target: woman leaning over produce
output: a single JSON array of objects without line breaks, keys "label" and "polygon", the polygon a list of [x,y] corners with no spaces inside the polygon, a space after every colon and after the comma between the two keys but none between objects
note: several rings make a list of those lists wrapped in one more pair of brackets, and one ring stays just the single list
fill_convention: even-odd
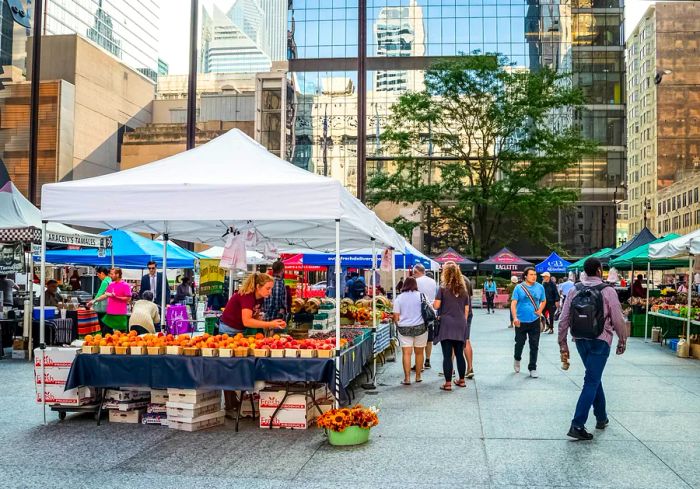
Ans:
[{"label": "woman leaning over produce", "polygon": [[220,319],[219,329],[220,333],[227,333],[233,335],[246,332],[246,328],[253,330],[246,333],[255,334],[260,330],[279,329],[285,328],[286,322],[280,319],[265,321],[261,314],[262,306],[265,298],[269,297],[272,291],[273,283],[273,278],[265,273],[255,272],[248,276],[240,288],[229,300]]}]

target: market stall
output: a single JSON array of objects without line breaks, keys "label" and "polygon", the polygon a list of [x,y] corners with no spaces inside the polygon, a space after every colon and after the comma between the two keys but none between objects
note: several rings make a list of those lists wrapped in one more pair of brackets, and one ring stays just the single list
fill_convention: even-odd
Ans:
[{"label": "market stall", "polygon": [[[678,307],[678,312],[684,317],[686,324],[686,331],[685,340],[690,343],[692,323],[698,316],[694,316],[693,299],[693,273],[696,255],[700,254],[700,230],[699,230],[680,237],[649,245],[649,258],[653,260],[668,259],[674,259],[687,260],[688,275],[687,292],[687,305],[683,311]],[[682,294],[678,294],[679,298],[682,298]]]},{"label": "market stall", "polygon": [[[533,266],[532,263],[517,256],[507,248],[504,248],[483,262],[479,263],[479,270],[491,273],[508,272],[509,274],[522,272],[527,266]],[[510,298],[503,289],[494,297],[494,305],[499,306],[506,307]]]},{"label": "market stall", "polygon": [[[171,238],[210,244],[223,244],[229,234],[249,237],[249,247],[261,250],[268,246],[293,246],[314,249],[334,249],[338,263],[341,250],[370,244],[404,250],[401,238],[335,180],[307,172],[273,155],[239,130],[233,130],[195,149],[140,167],[108,175],[82,180],[45,185],[42,190],[43,218],[48,221],[60,220],[71,224],[161,234],[166,242]],[[340,289],[336,287],[335,346],[340,345]],[[144,203],[136,209],[125,206],[113,206],[125,195]],[[89,207],[75,207],[75,193],[92,203]],[[335,356],[336,370],[340,370],[340,350]],[[42,246],[42,275],[44,271],[45,246]],[[340,269],[336,268],[335,281],[340,282]],[[167,254],[163,255],[163,268],[167,263]]]},{"label": "market stall", "polygon": [[[641,326],[641,322],[643,319],[645,342],[648,337],[649,317],[650,296],[653,283],[653,271],[658,270],[665,270],[683,267],[687,265],[686,260],[670,259],[666,259],[652,260],[649,256],[649,246],[662,243],[678,238],[678,234],[670,234],[633,249],[609,261],[610,266],[622,271],[646,270],[646,299],[630,298],[630,304],[634,307],[630,317],[631,327],[633,336],[641,336],[638,331]],[[643,308],[645,314],[634,314],[635,308]]]},{"label": "market stall", "polygon": [[[32,256],[33,246],[40,245],[42,238],[42,220],[40,211],[14,186],[2,161],[0,160],[0,246],[2,250],[2,259],[0,263],[0,274],[26,275],[26,290],[13,301],[8,312],[3,311],[0,320],[0,357],[5,351],[2,342],[3,330],[7,328],[13,332],[18,325],[23,325],[23,336],[27,341],[22,340],[20,344],[23,348],[20,352],[31,360],[31,348],[27,349],[32,344],[32,328],[31,309],[34,303],[33,288],[28,285],[33,283],[33,261]],[[45,240],[48,247],[59,248],[68,246],[100,249],[104,251],[111,246],[111,238],[82,232],[60,223],[56,222],[46,226]],[[39,289],[43,291],[43,284]]]},{"label": "market stall", "polygon": [[567,271],[572,272],[583,272],[583,263],[590,258],[597,258],[613,250],[610,248],[604,248],[598,251],[580,259],[572,263],[567,267]]},{"label": "market stall", "polygon": [[449,247],[443,252],[434,258],[434,261],[442,265],[448,262],[453,262],[460,266],[464,270],[468,272],[477,272],[477,264],[471,260],[463,256],[453,249],[454,248]]}]

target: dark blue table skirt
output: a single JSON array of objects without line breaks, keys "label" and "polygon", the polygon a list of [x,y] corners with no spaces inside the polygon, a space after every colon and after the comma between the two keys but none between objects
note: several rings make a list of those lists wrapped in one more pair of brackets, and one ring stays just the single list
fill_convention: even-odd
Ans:
[{"label": "dark blue table skirt", "polygon": [[[331,389],[335,389],[335,359],[275,358],[261,358],[249,357],[237,358],[167,355],[158,356],[81,354],[76,357],[71,368],[66,385],[66,389],[84,386],[100,388],[115,387],[145,387],[159,389],[171,388],[194,389],[253,390],[255,381],[284,382],[317,382],[327,384]],[[340,359],[340,375],[343,389],[362,372],[362,368],[372,357],[372,339],[367,337],[362,343],[342,352]]]},{"label": "dark blue table skirt", "polygon": [[100,388],[113,387],[143,387],[159,389],[171,388],[198,389],[252,390],[254,385],[255,358],[249,357],[240,358],[196,357],[173,355],[145,356],[135,355],[97,355],[79,354],[72,365],[66,385],[66,389],[82,386],[88,386]]}]

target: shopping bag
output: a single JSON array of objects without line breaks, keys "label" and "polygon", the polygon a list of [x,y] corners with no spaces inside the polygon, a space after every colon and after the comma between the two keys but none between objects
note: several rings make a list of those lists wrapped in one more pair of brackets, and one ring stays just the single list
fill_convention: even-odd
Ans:
[{"label": "shopping bag", "polygon": [[188,320],[187,306],[182,304],[174,304],[167,307],[166,312],[166,323],[169,333],[174,334],[184,334],[190,332],[190,323]]}]

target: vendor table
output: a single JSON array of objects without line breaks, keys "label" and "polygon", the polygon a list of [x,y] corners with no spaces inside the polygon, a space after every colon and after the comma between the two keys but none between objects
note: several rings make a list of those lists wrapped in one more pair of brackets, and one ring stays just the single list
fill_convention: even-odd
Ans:
[{"label": "vendor table", "polygon": [[383,323],[378,326],[375,336],[373,352],[375,355],[379,354],[383,352],[390,346],[391,342],[391,323]]},{"label": "vendor table", "polygon": [[[296,384],[302,384],[305,391],[310,391],[309,386],[314,383],[326,383],[333,392],[337,382],[334,358],[299,358],[213,357],[170,355],[147,356],[133,355],[123,355],[79,354],[72,364],[66,384],[66,390],[81,386],[88,386],[101,389],[120,387],[203,389],[252,392],[256,381],[280,382],[285,384],[285,397]],[[339,383],[344,392],[352,380],[362,373],[362,369],[372,356],[372,340],[366,337],[362,342],[341,352],[340,361]],[[236,431],[239,424],[236,419]]]},{"label": "vendor table", "polygon": [[[662,328],[662,337],[667,338],[675,338],[682,334],[685,335],[687,327],[687,317],[674,316],[651,311],[648,313],[649,317],[649,329],[653,326],[657,326]],[[691,321],[691,333],[694,331],[700,331],[700,322],[696,321]]]}]

